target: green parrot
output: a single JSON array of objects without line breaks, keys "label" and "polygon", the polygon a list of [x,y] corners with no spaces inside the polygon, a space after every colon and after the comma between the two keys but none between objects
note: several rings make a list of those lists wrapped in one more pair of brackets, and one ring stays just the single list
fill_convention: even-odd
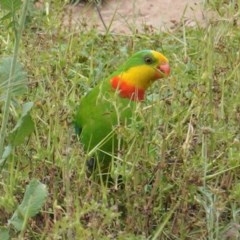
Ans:
[{"label": "green parrot", "polygon": [[133,55],[109,77],[102,81],[87,94],[82,98],[76,110],[75,119],[75,125],[85,152],[87,152],[89,156],[88,167],[90,172],[96,172],[101,175],[109,173],[112,160],[116,159],[119,152],[119,147],[123,146],[121,142],[119,145],[118,134],[118,128],[121,126],[129,126],[135,116],[137,103],[144,100],[146,90],[153,82],[169,75],[170,71],[168,60],[164,55],[156,51],[150,50],[142,50]]}]

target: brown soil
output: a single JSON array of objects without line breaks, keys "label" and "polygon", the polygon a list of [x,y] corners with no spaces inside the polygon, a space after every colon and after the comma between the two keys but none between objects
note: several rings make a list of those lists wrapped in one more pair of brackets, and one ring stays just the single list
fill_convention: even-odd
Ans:
[{"label": "brown soil", "polygon": [[[170,29],[182,22],[193,27],[197,24],[204,25],[206,18],[206,14],[203,10],[203,1],[199,0],[107,0],[99,9],[104,22],[108,29],[110,26],[110,31],[120,34],[130,33],[134,30],[143,31],[146,27],[156,30],[163,30]],[[82,4],[68,6],[66,9],[66,13],[64,17],[64,25],[67,26],[71,25],[72,27],[80,28],[87,25],[89,27],[95,26],[101,31],[105,31],[104,26],[96,9],[93,5],[86,4],[80,3]]]}]

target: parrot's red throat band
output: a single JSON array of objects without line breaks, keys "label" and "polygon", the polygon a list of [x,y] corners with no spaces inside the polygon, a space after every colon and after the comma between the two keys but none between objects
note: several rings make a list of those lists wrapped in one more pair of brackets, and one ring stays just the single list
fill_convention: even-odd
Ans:
[{"label": "parrot's red throat band", "polygon": [[113,88],[114,89],[119,91],[119,95],[123,98],[129,98],[130,100],[137,101],[142,101],[144,98],[145,91],[146,90],[137,88],[134,86],[130,85],[125,81],[118,76],[114,76],[110,81]]}]

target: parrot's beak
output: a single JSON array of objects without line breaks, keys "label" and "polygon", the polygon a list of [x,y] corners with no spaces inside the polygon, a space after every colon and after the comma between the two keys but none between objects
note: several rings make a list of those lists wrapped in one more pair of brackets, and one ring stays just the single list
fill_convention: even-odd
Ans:
[{"label": "parrot's beak", "polygon": [[164,73],[165,76],[168,76],[170,73],[170,67],[168,63],[165,63],[161,65],[157,68],[163,73]]}]

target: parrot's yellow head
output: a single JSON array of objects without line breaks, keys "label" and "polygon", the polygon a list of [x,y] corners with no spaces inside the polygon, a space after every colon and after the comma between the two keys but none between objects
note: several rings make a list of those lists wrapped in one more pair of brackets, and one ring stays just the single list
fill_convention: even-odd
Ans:
[{"label": "parrot's yellow head", "polygon": [[144,100],[144,94],[146,90],[152,83],[158,79],[164,78],[170,74],[170,67],[167,58],[162,54],[156,51],[150,50],[144,50],[134,54],[116,73],[116,75],[110,80],[113,88],[118,90],[121,97],[128,98],[132,100]]}]

